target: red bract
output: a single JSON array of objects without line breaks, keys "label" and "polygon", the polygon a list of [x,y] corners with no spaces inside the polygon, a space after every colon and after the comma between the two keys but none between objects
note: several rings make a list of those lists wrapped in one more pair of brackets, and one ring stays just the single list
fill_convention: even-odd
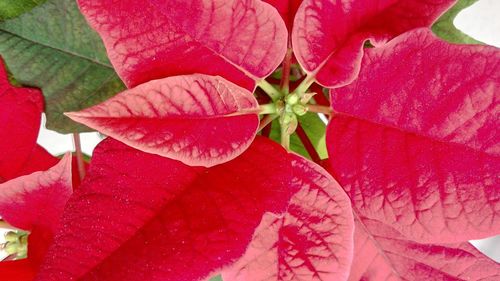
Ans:
[{"label": "red bract", "polygon": [[393,280],[471,280],[497,280],[500,276],[500,266],[490,259],[479,252],[467,242],[451,244],[420,244],[407,239],[389,226],[374,220],[364,219],[362,223],[356,219],[354,260],[349,278],[350,281],[364,280],[368,281]]},{"label": "red bract", "polygon": [[81,10],[91,24],[101,35],[107,48],[110,59],[116,70],[128,86],[132,87],[151,80],[175,75],[197,73],[219,75],[248,89],[254,89],[254,80],[258,80],[270,74],[279,64],[285,55],[287,34],[286,28],[278,13],[269,5],[256,0],[242,1],[212,0],[191,1],[179,0],[148,0],[144,1],[124,0],[118,3],[113,0],[94,1],[88,0],[78,0]]},{"label": "red bract", "polygon": [[337,112],[329,125],[327,139],[333,173],[350,196],[356,210],[365,217],[381,221],[392,226],[406,236],[419,241],[448,243],[488,237],[498,233],[500,221],[500,193],[497,173],[500,168],[498,133],[498,90],[500,83],[500,53],[496,48],[485,46],[470,46],[450,45],[438,39],[428,29],[420,29],[405,34],[395,39],[384,47],[368,50],[363,61],[361,74],[354,83],[344,88],[333,90],[331,94],[332,106]]},{"label": "red bract", "polygon": [[[70,200],[63,215],[63,225],[56,237],[37,280],[160,280],[174,280],[181,276],[186,280],[198,280],[205,277],[240,257],[246,248],[255,229],[266,211],[277,213],[283,212],[290,198],[296,190],[292,183],[293,170],[289,154],[277,144],[262,138],[257,138],[247,151],[234,160],[211,168],[191,167],[174,160],[139,151],[109,138],[96,148],[88,174],[81,187]],[[266,161],[267,165],[254,165]]]},{"label": "red bract", "polygon": [[128,90],[101,104],[80,112],[66,114],[74,120],[96,129],[129,145],[144,151],[157,154],[181,161],[189,165],[209,167],[233,159],[244,151],[254,139],[259,123],[257,102],[251,93],[221,78],[197,74],[198,75],[179,76],[150,81],[132,89]]},{"label": "red bract", "polygon": [[280,14],[287,27],[288,31],[291,33],[295,16],[296,13],[299,7],[303,0],[262,0],[274,6]]},{"label": "red bract", "polygon": [[39,171],[26,176],[22,176],[1,184],[0,185],[0,216],[11,225],[22,230],[30,231],[28,246],[28,259],[5,263],[0,263],[0,275],[7,280],[31,280],[39,266],[48,246],[51,242],[54,233],[59,224],[59,219],[65,204],[72,192],[71,173],[71,157],[69,153],[57,165],[46,171]]},{"label": "red bract", "polygon": [[237,280],[347,280],[352,259],[353,235],[354,226],[349,199],[335,180],[324,170],[317,165],[294,154],[292,165],[294,169],[294,179],[292,183],[300,191],[292,197],[286,213],[281,216],[267,213],[256,230],[252,241],[243,257],[229,269],[224,271],[223,280]]},{"label": "red bract", "polygon": [[304,0],[297,12],[292,35],[294,53],[301,65],[308,74],[315,77],[319,84],[329,87],[339,87],[348,84],[354,80],[358,74],[365,40],[369,40],[373,45],[378,46],[390,39],[409,30],[419,27],[428,27],[449,7],[456,1],[452,0],[383,0],[379,1],[367,0],[349,0],[345,1],[331,0]]},{"label": "red bract", "polygon": [[7,78],[7,74],[3,65],[3,61],[0,61],[0,170],[0,183],[24,175],[41,170],[45,170],[54,165],[58,160],[47,153],[43,148],[36,144],[36,141],[41,122],[41,115],[43,111],[43,96],[39,90],[30,88],[18,88],[11,85]]}]

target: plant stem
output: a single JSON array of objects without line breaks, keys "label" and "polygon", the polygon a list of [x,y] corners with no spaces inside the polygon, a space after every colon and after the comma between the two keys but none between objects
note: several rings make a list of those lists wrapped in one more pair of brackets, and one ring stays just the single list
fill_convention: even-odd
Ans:
[{"label": "plant stem", "polygon": [[76,154],[78,171],[80,180],[84,180],[83,179],[85,176],[85,168],[84,164],[83,155],[81,147],[81,142],[79,133],[73,133],[73,138]]},{"label": "plant stem", "polygon": [[275,114],[270,114],[272,115],[268,115],[262,118],[259,125],[258,131],[260,131],[262,130],[268,125],[275,119],[279,116]]},{"label": "plant stem", "polygon": [[296,132],[299,138],[307,151],[311,158],[314,162],[319,164],[321,160],[321,159],[314,146],[311,141],[302,127],[299,122],[297,127]]},{"label": "plant stem", "polygon": [[259,114],[272,114],[277,112],[276,105],[273,103],[269,103],[271,104],[266,104],[260,105],[260,109]]},{"label": "plant stem", "polygon": [[282,124],[280,124],[281,140],[281,144],[286,150],[290,150],[290,136],[288,133],[288,128]]},{"label": "plant stem", "polygon": [[299,94],[297,95],[302,96],[309,88],[315,81],[315,80],[314,76],[310,76],[308,75],[299,85],[294,91],[294,93]]},{"label": "plant stem", "polygon": [[282,76],[281,80],[280,85],[281,90],[286,94],[290,93],[289,92],[290,73],[291,69],[291,63],[293,52],[291,48],[287,48],[287,52],[283,62],[282,72]]},{"label": "plant stem", "polygon": [[318,113],[322,113],[328,115],[332,115],[333,109],[332,111],[331,107],[319,105],[309,104],[306,106],[308,107],[308,111],[311,112]]},{"label": "plant stem", "polygon": [[280,98],[282,95],[279,90],[278,90],[272,85],[270,83],[263,79],[258,82],[257,85],[259,87],[274,101]]}]

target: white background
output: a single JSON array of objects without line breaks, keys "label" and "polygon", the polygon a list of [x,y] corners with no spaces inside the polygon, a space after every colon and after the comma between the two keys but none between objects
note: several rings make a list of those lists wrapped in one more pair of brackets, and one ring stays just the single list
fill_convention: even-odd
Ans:
[{"label": "white background", "polygon": [[[494,46],[500,47],[500,0],[480,0],[475,4],[461,12],[456,18],[454,23],[459,29],[478,40]],[[42,119],[42,127],[37,142],[54,155],[61,155],[68,151],[74,151],[74,148],[71,135],[64,135],[45,129],[45,118]],[[478,249],[498,262],[500,262],[500,235],[493,238],[474,241],[471,241]],[[81,133],[82,149],[87,155],[91,155],[94,148],[102,138],[98,133]],[[0,229],[0,244],[3,238],[2,229]],[[6,255],[0,252],[0,260]]]}]

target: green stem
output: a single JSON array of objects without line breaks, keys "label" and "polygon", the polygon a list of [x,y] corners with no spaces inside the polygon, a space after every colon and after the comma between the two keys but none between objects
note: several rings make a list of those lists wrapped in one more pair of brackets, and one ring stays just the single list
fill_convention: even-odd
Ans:
[{"label": "green stem", "polygon": [[271,104],[266,104],[260,105],[260,107],[259,114],[273,114],[277,112],[276,105],[273,103],[269,103]]},{"label": "green stem", "polygon": [[286,126],[282,124],[280,124],[281,126],[280,125],[281,140],[281,144],[286,150],[290,150],[290,136],[288,133],[288,126]]},{"label": "green stem", "polygon": [[309,88],[315,81],[315,80],[314,76],[310,76],[308,75],[299,85],[293,92],[294,93],[299,94],[297,95],[302,96]]},{"label": "green stem", "polygon": [[261,88],[265,93],[269,95],[270,98],[274,101],[278,99],[282,96],[281,92],[275,88],[275,87],[265,80],[263,79],[257,83],[257,86]]},{"label": "green stem", "polygon": [[332,109],[332,108],[328,106],[316,105],[312,104],[308,104],[307,107],[309,112],[320,113],[322,113],[328,115],[332,115],[333,110]]}]

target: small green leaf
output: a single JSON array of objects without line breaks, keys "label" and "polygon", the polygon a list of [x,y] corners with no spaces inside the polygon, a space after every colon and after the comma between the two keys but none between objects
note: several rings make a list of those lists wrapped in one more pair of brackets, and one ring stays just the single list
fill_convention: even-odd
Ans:
[{"label": "small green leaf", "polygon": [[208,281],[223,281],[222,277],[219,275],[217,276],[213,277]]},{"label": "small green leaf", "polygon": [[483,44],[483,43],[467,35],[461,31],[456,28],[453,22],[455,18],[459,13],[459,12],[477,2],[479,0],[459,0],[455,5],[439,18],[437,22],[436,21],[432,27],[433,31],[436,35],[445,40],[452,43],[478,44]]},{"label": "small green leaf", "polygon": [[41,4],[47,0],[0,0],[0,21],[17,17],[23,13],[28,11]]},{"label": "small green leaf", "polygon": [[[325,135],[325,130],[326,126],[316,113],[309,112],[303,116],[298,116],[299,122],[311,141],[319,155],[322,159],[326,159],[328,156],[326,148]],[[299,137],[295,133],[291,135],[290,142],[290,149],[295,152],[309,159],[311,159],[309,154],[302,143]],[[270,138],[280,143],[280,129],[278,119],[273,122]]]},{"label": "small green leaf", "polygon": [[75,0],[49,0],[44,4],[39,6],[17,18],[0,23],[0,53],[16,80],[25,85],[41,88],[45,97],[47,124],[47,128],[64,133],[83,131],[88,131],[89,129],[72,121],[63,115],[64,112],[78,111],[101,102],[121,91],[124,87],[121,81],[114,71],[106,56],[105,49],[99,36],[89,27],[81,14]]}]

